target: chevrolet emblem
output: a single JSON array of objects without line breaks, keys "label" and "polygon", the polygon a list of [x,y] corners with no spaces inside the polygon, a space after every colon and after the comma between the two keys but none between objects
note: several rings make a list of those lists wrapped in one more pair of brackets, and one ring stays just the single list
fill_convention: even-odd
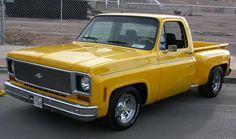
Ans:
[{"label": "chevrolet emblem", "polygon": [[40,79],[44,77],[40,74],[42,73],[39,73],[35,74],[35,77],[39,79]]}]

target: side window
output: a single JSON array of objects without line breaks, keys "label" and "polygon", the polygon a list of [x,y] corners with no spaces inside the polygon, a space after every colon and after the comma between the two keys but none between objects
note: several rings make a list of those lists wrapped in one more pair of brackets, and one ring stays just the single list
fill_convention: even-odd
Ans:
[{"label": "side window", "polygon": [[169,46],[167,45],[177,45],[177,47],[178,49],[185,48],[187,47],[186,42],[185,32],[183,26],[181,22],[165,22],[164,26],[165,30],[165,32],[167,47]]}]

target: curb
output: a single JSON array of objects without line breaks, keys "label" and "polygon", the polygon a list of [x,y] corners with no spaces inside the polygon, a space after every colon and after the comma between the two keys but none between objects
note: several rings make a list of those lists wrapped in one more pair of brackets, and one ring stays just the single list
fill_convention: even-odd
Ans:
[{"label": "curb", "polygon": [[235,84],[236,84],[236,78],[232,77],[227,77],[224,79],[224,83]]}]

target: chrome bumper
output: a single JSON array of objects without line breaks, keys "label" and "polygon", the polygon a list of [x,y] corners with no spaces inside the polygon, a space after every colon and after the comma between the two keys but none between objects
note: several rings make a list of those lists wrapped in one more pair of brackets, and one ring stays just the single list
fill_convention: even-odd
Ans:
[{"label": "chrome bumper", "polygon": [[9,82],[5,82],[4,84],[5,92],[9,95],[16,98],[26,102],[29,103],[33,104],[34,102],[33,98],[36,96],[41,97],[42,99],[43,105],[42,103],[43,109],[46,109],[62,113],[62,114],[73,117],[82,121],[90,121],[96,119],[97,111],[97,106],[89,106],[89,107],[67,102],[57,99],[44,95],[33,92],[29,90],[24,89],[13,84]]}]

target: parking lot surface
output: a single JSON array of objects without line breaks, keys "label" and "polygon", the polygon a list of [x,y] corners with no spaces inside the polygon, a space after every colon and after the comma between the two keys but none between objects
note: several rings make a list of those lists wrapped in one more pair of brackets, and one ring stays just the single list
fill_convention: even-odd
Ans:
[{"label": "parking lot surface", "polygon": [[[209,99],[199,96],[196,88],[190,89],[188,92],[166,99],[143,108],[139,117],[135,125],[131,128],[127,130],[119,132],[112,131],[106,128],[104,128],[98,120],[91,122],[82,122],[51,112],[42,110],[20,101],[7,95],[3,97],[0,97],[0,139],[61,139],[65,138],[70,139],[88,139],[93,138],[100,139],[115,139],[119,138],[140,139],[156,139],[158,138],[163,139],[167,138],[174,139],[190,139],[194,138],[207,139],[236,139],[236,85],[230,84],[225,84],[220,94],[217,98]],[[1,83],[8,77],[3,74],[0,74],[0,79]]]}]

